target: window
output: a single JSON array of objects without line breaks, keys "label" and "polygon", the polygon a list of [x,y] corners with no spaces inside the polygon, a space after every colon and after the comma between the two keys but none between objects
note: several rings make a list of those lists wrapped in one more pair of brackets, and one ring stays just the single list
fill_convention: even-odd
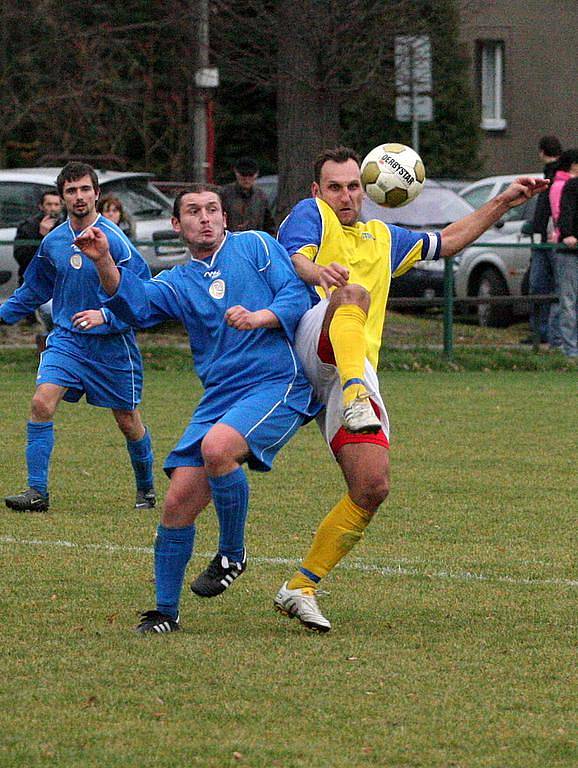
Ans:
[{"label": "window", "polygon": [[474,209],[480,208],[483,204],[487,202],[490,197],[494,184],[489,184],[481,185],[462,195],[462,196]]},{"label": "window", "polygon": [[486,130],[502,130],[506,128],[506,120],[504,119],[503,106],[504,58],[504,41],[492,40],[486,40],[480,42],[481,100],[481,108],[482,114],[481,127]]},{"label": "window", "polygon": [[1,182],[0,187],[0,226],[5,227],[15,227],[38,212],[38,207],[43,191],[50,191],[58,194],[55,187],[27,182]]}]

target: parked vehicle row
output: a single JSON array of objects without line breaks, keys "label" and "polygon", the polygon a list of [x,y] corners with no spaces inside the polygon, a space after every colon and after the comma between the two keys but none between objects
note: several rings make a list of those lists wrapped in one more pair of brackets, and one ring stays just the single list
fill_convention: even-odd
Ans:
[{"label": "parked vehicle row", "polygon": [[[503,296],[519,297],[527,294],[531,241],[522,231],[523,222],[532,218],[536,202],[535,198],[509,212],[503,219],[454,259],[455,298]],[[133,221],[135,240],[155,243],[139,247],[154,274],[186,260],[185,249],[171,231],[171,201],[151,181],[151,174],[98,170],[102,194],[113,194],[119,197]],[[365,197],[362,208],[362,220],[374,218],[414,230],[438,230],[470,213],[507,187],[517,176],[494,176],[466,185],[428,179],[420,196],[408,206],[386,210]],[[21,168],[0,171],[0,301],[10,296],[17,284],[17,266],[13,256],[13,242],[18,224],[36,211],[42,192],[54,189],[59,168]],[[405,274],[393,280],[390,293],[391,297],[442,297],[444,262],[422,262]],[[519,302],[514,305],[479,304],[475,310],[480,325],[507,326],[517,315],[527,314],[528,305]],[[278,179],[275,175],[260,177],[257,183],[264,189],[273,207],[276,203]],[[541,176],[540,172],[525,175]]]},{"label": "parked vehicle row", "polygon": [[[152,174],[97,170],[103,196],[111,193],[119,198],[132,221],[134,228],[133,236],[136,241],[156,241],[155,245],[140,245],[139,249],[147,261],[153,274],[186,260],[185,249],[178,239],[168,245],[162,242],[171,227],[170,220],[172,212],[171,202],[151,183]],[[17,286],[17,265],[13,257],[13,242],[18,224],[36,213],[43,191],[57,192],[55,182],[61,168],[19,168],[10,170],[0,170],[0,301],[8,298]]]}]

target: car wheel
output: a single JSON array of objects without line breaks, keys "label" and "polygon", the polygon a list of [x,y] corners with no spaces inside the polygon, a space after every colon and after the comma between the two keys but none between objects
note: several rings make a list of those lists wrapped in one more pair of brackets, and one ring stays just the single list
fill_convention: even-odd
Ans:
[{"label": "car wheel", "polygon": [[[504,304],[488,304],[477,304],[477,313],[479,325],[485,327],[505,327],[511,324],[513,320],[513,316],[512,307]],[[494,269],[489,268],[483,271],[478,282],[477,295],[480,298],[508,295],[508,288],[502,276]]]}]

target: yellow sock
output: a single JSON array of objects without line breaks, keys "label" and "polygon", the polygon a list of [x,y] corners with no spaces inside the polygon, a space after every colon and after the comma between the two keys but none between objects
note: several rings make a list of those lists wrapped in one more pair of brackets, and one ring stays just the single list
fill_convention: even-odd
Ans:
[{"label": "yellow sock", "polygon": [[329,334],[343,390],[343,400],[346,405],[361,394],[365,393],[366,389],[363,382],[366,352],[365,326],[367,319],[366,313],[356,304],[340,305],[334,313],[329,330]]},{"label": "yellow sock", "polygon": [[288,583],[288,589],[309,589],[314,590],[319,580],[332,570],[335,566],[355,545],[362,537],[364,531],[371,519],[372,515],[354,503],[347,493],[325,517],[318,528],[311,547],[299,570]]}]

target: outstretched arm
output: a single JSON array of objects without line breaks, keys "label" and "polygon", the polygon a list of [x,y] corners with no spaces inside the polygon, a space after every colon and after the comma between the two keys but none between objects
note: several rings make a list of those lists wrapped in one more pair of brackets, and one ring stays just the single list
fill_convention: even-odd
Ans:
[{"label": "outstretched arm", "polygon": [[549,184],[549,180],[527,177],[519,177],[506,190],[495,197],[483,206],[465,217],[445,227],[441,232],[441,257],[450,258],[475,240],[501,218],[508,210],[521,204],[535,195],[547,189]]},{"label": "outstretched arm", "polygon": [[81,234],[75,241],[75,245],[89,258],[93,261],[98,272],[101,284],[105,292],[110,296],[114,295],[118,288],[120,281],[120,273],[110,253],[108,240],[104,232],[99,229],[94,227],[90,227]]}]

